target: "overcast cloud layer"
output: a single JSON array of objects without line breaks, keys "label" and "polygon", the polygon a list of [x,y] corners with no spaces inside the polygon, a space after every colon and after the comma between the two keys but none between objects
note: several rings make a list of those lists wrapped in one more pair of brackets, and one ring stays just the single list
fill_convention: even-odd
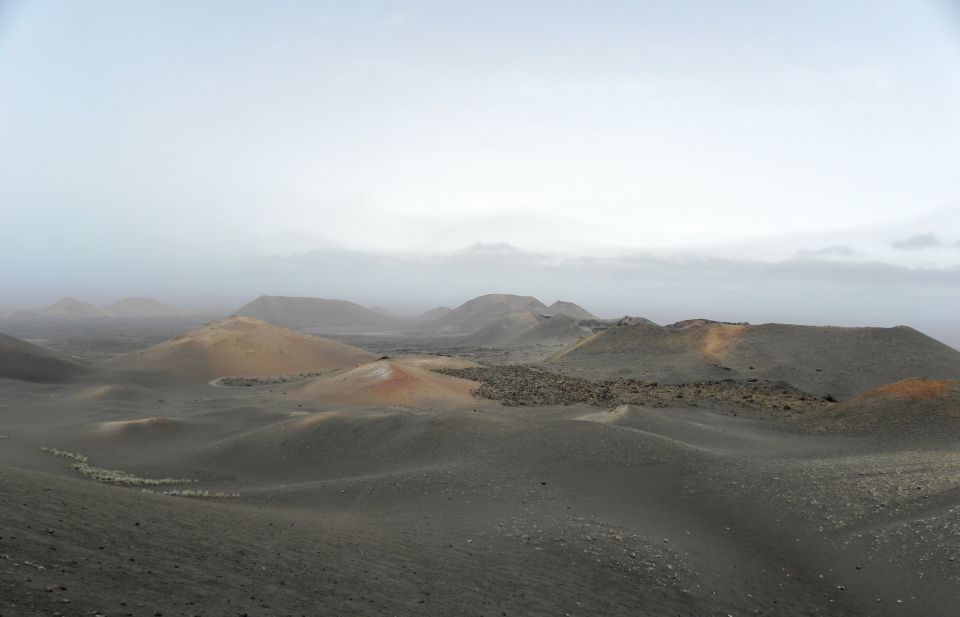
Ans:
[{"label": "overcast cloud layer", "polygon": [[185,304],[238,303],[264,292],[341,297],[413,311],[495,290],[575,300],[604,315],[642,314],[663,322],[697,315],[735,320],[888,325],[906,322],[960,345],[954,318],[960,262],[960,16],[955,1],[764,2],[576,3],[537,2],[138,3],[0,2],[0,306],[42,305],[66,294],[102,301],[143,294]]}]

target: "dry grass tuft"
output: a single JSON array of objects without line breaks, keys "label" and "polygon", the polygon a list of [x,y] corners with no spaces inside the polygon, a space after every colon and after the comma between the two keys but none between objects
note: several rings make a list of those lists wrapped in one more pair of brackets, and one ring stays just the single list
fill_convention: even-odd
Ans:
[{"label": "dry grass tuft", "polygon": [[[179,490],[175,489],[173,490],[161,491],[160,494],[171,496],[198,498],[237,498],[241,496],[239,492],[227,492],[217,491],[213,492],[206,490]],[[147,489],[140,489],[144,492],[155,493],[157,492]]]}]

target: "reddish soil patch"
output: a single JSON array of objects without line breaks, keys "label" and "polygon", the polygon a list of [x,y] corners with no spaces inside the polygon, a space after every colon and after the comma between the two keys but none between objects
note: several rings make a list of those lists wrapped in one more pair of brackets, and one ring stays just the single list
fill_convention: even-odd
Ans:
[{"label": "reddish soil patch", "polygon": [[953,381],[924,379],[906,379],[874,390],[866,394],[862,398],[872,398],[880,396],[888,396],[903,400],[930,400],[943,397],[947,392],[957,386],[957,382]]}]

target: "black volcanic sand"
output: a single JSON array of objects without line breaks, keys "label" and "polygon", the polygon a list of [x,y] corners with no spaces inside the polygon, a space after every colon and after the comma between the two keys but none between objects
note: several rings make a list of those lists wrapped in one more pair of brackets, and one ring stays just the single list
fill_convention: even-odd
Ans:
[{"label": "black volcanic sand", "polygon": [[[952,614],[960,603],[960,455],[955,440],[902,443],[881,432],[852,436],[795,434],[772,413],[681,405],[600,407],[589,405],[495,407],[484,411],[325,408],[292,400],[281,384],[259,387],[217,388],[209,385],[107,388],[0,380],[0,616],[59,615],[478,615],[890,616]],[[85,455],[90,466],[127,472],[141,478],[197,480],[180,484],[116,486],[97,483],[42,446]],[[225,498],[163,495],[170,490],[239,494]]]}]

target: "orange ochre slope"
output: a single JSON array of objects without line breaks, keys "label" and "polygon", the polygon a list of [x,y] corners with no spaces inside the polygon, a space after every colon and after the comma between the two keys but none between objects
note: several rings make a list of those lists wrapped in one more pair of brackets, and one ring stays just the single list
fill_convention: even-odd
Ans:
[{"label": "orange ochre slope", "polygon": [[897,399],[918,401],[923,400],[931,400],[944,397],[951,391],[958,389],[958,382],[954,381],[913,378],[899,381],[876,389],[861,395],[860,399],[867,400],[879,397],[888,397]]},{"label": "orange ochre slope", "polygon": [[124,355],[111,361],[115,367],[162,370],[185,379],[203,380],[232,375],[246,375],[251,376],[274,375],[352,367],[375,359],[376,354],[332,340],[286,329],[253,318],[234,316],[223,320],[210,322],[198,329],[139,352]]},{"label": "orange ochre slope", "polygon": [[393,406],[432,409],[462,410],[489,406],[492,402],[480,399],[472,392],[479,386],[477,382],[436,373],[430,369],[443,367],[462,368],[463,362],[449,359],[434,359],[422,357],[405,358],[401,357],[372,362],[338,374],[317,377],[290,391],[288,396],[311,402],[350,406]]}]

